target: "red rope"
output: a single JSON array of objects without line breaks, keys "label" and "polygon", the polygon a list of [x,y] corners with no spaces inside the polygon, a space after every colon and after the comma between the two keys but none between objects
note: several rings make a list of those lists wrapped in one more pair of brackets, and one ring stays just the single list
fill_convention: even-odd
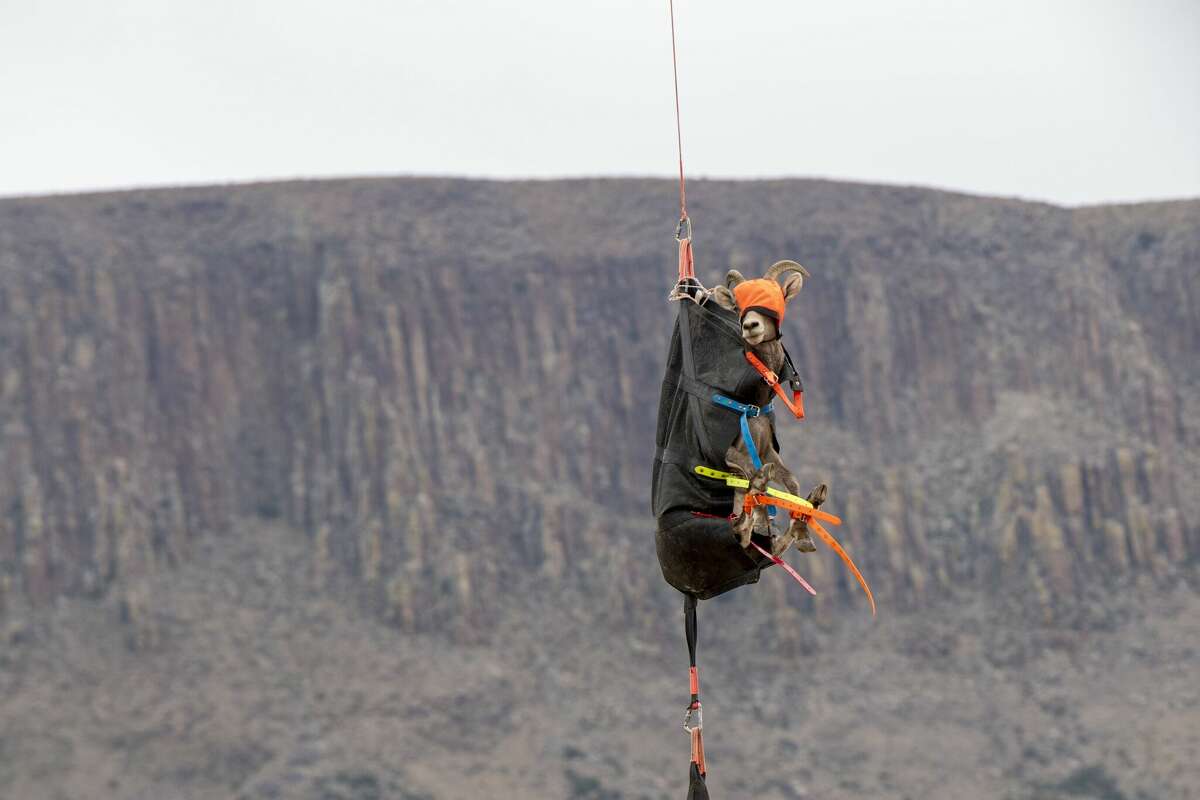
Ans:
[{"label": "red rope", "polygon": [[679,159],[681,221],[687,219],[684,172],[682,154],[680,110],[676,48],[675,23],[673,8],[673,0],[669,0],[670,6],[673,66],[675,98],[675,105],[677,128],[677,140]]}]

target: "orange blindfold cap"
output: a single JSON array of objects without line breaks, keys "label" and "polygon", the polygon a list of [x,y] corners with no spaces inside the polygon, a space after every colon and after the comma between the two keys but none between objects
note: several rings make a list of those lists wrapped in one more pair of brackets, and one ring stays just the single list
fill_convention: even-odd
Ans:
[{"label": "orange blindfold cap", "polygon": [[733,288],[733,293],[742,317],[751,310],[758,310],[774,317],[778,323],[782,325],[785,309],[785,302],[782,288],[776,281],[764,279],[745,280]]}]

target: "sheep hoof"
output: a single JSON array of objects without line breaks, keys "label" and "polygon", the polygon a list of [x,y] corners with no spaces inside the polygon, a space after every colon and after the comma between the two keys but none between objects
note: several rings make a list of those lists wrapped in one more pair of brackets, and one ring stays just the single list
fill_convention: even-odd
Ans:
[{"label": "sheep hoof", "polygon": [[802,534],[796,537],[795,542],[796,548],[802,552],[815,552],[816,547],[808,531],[806,529]]},{"label": "sheep hoof", "polygon": [[[816,547],[808,530],[807,522],[798,519],[793,521],[789,534],[793,535],[797,550],[804,552],[815,552]],[[821,483],[809,493],[807,500],[814,508],[818,508],[826,501],[828,494],[828,485]]]}]

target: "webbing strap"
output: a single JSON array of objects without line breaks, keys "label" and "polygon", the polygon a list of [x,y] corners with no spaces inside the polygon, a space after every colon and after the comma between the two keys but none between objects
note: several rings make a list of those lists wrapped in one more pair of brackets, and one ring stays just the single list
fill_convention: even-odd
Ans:
[{"label": "webbing strap", "polygon": [[[694,595],[685,595],[684,605],[685,627],[685,634],[688,648],[690,669],[694,671],[696,667],[697,629],[697,620],[696,611],[698,602]],[[698,683],[692,690],[693,700],[698,693]]]},{"label": "webbing strap", "polygon": [[[713,479],[724,481],[727,486],[735,488],[749,488],[749,481],[732,473],[701,465],[697,465],[692,469],[696,474]],[[767,495],[772,497],[788,501],[796,505],[812,511],[814,515],[818,513],[807,499],[768,486]],[[840,525],[841,521],[837,518],[820,511],[820,518],[831,522],[831,524]]]},{"label": "webbing strap", "polygon": [[753,439],[748,423],[748,414],[742,413],[739,419],[742,437],[752,462],[756,470],[761,470],[763,467],[763,463]]},{"label": "webbing strap", "polygon": [[829,521],[835,525],[840,524],[840,519],[812,507],[798,504],[778,497],[764,494],[757,495],[747,494],[744,501],[744,508],[747,512],[756,505],[767,505],[783,507],[791,511],[792,518],[802,518],[806,520],[808,528],[816,533],[840,558],[856,579],[866,594],[871,608],[872,615],[876,615],[876,605],[870,588],[865,578],[850,556],[835,538],[819,523],[818,519]]},{"label": "webbing strap", "polygon": [[685,629],[689,654],[689,687],[691,695],[684,722],[684,729],[689,733],[691,740],[691,763],[697,766],[701,776],[705,775],[706,769],[703,749],[702,730],[702,711],[699,693],[698,669],[696,665],[697,630],[697,618],[696,611],[698,601],[694,595],[685,595],[684,605]]},{"label": "webbing strap", "polygon": [[793,396],[789,398],[783,388],[776,373],[768,368],[755,354],[749,351],[745,351],[745,357],[749,362],[797,419],[803,419],[805,415],[803,404],[803,390],[797,376],[792,379],[793,388]]},{"label": "webbing strap", "polygon": [[681,390],[699,399],[707,401],[712,399],[717,390],[708,384],[680,372],[681,373],[669,373],[664,381],[667,385]]},{"label": "webbing strap", "polygon": [[815,508],[805,500],[798,498],[801,502],[795,502],[795,496],[769,488],[767,494],[746,494],[744,504],[747,510],[755,505],[766,505],[775,506],[789,510],[791,518],[803,518],[808,520],[819,519],[834,525],[841,525],[841,519],[833,515]]},{"label": "webbing strap", "polygon": [[816,591],[794,568],[781,558],[772,554],[766,550],[757,543],[751,540],[751,544],[762,554],[772,560],[773,563],[780,566],[802,586],[807,591],[815,597]]},{"label": "webbing strap", "polygon": [[691,760],[698,770],[701,777],[706,776],[706,766],[702,734],[702,728],[696,728],[691,731]]},{"label": "webbing strap", "polygon": [[[694,303],[680,300],[679,305],[679,314],[677,320],[677,326],[680,336],[682,363],[682,376],[696,382],[691,335],[691,322],[690,317]],[[712,453],[709,437],[702,420],[699,408],[699,399],[693,395],[688,400],[693,421],[693,427],[703,453]]]},{"label": "webbing strap", "polygon": [[695,281],[694,264],[694,257],[691,237],[679,240],[678,269],[678,280],[681,282],[688,280]]},{"label": "webbing strap", "polygon": [[[755,405],[742,403],[720,394],[714,392],[708,399],[717,404],[741,414],[752,417],[756,417],[762,414],[769,414],[773,412],[773,403],[769,403],[765,406],[761,407]],[[700,383],[699,386],[705,386],[705,384]]]},{"label": "webbing strap", "polygon": [[821,539],[836,552],[857,580],[867,596],[873,617],[876,613],[876,604],[868,583],[850,557],[833,536],[813,518],[809,523],[809,527],[818,534]]}]

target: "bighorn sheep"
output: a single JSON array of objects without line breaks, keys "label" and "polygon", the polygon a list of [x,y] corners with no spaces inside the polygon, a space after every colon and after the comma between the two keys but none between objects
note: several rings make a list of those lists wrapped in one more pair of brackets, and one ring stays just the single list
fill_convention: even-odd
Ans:
[{"label": "bighorn sheep", "polygon": [[[748,281],[735,269],[728,270],[724,286],[714,288],[709,295],[717,304],[739,315],[742,337],[747,350],[754,353],[771,371],[781,374],[787,359],[779,334],[785,305],[799,293],[809,272],[797,262],[785,260],[773,264],[760,281]],[[749,479],[751,485],[745,490],[735,490],[734,507],[737,517],[731,524],[743,547],[748,546],[754,528],[769,528],[766,510],[757,505],[750,514],[744,511],[744,495],[764,493],[768,482],[778,480],[790,493],[800,495],[800,485],[791,472],[783,463],[774,446],[774,427],[771,417],[761,414],[747,419],[751,437],[763,463],[762,470],[756,470],[745,441],[741,438],[727,449],[726,462],[729,467]],[[773,550],[777,556],[794,541],[799,551],[808,552],[815,550],[805,518],[793,518],[786,533],[774,541]],[[806,498],[816,507],[827,498],[828,487],[820,483]],[[747,308],[739,307],[739,296]],[[779,279],[785,275],[780,292]]]}]

